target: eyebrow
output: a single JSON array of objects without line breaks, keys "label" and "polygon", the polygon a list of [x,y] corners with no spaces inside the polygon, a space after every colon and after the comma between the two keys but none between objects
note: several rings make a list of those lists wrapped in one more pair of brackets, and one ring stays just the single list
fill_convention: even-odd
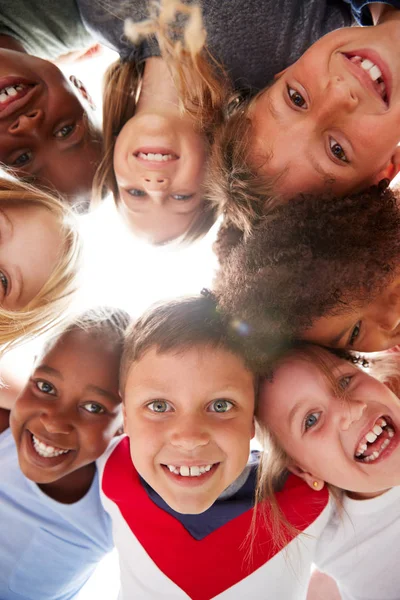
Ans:
[{"label": "eyebrow", "polygon": [[53,368],[46,365],[40,365],[34,370],[38,370],[43,371],[49,374],[49,375],[53,375],[57,377],[62,380],[64,380],[64,379],[61,373],[57,370]]},{"label": "eyebrow", "polygon": [[[318,174],[322,176],[324,184],[331,185],[336,182],[336,177],[330,172],[323,169],[321,165],[311,153],[309,150],[306,155],[311,164]],[[284,122],[284,118],[281,112],[275,105],[270,95],[267,95],[268,104],[271,114],[275,120],[279,123]]]},{"label": "eyebrow", "polygon": [[121,400],[111,393],[104,389],[100,387],[93,385],[89,385],[85,387],[88,392],[92,392],[104,397],[107,399],[111,400],[115,405],[120,404]]}]

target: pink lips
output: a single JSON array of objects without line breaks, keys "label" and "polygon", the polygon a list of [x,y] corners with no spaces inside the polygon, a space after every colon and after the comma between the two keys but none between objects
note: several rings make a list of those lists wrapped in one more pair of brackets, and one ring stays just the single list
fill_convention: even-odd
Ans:
[{"label": "pink lips", "polygon": [[[19,110],[24,109],[37,94],[39,90],[39,86],[35,84],[27,83],[20,79],[14,78],[4,78],[0,80],[0,90],[14,85],[23,84],[27,86],[22,90],[17,93],[17,95],[11,97],[4,103],[0,104],[0,119],[3,119],[13,114]],[[15,81],[13,82],[9,81],[12,79]]]},{"label": "pink lips", "polygon": [[[384,103],[386,108],[389,108],[392,88],[392,75],[388,66],[378,53],[369,49],[361,49],[343,53],[348,70],[360,81],[362,85],[370,90]],[[382,74],[382,78],[385,84],[387,104],[383,99],[375,87],[369,75],[360,67],[352,63],[349,59],[355,56],[358,56],[363,59],[367,59],[374,63],[380,70]]]}]

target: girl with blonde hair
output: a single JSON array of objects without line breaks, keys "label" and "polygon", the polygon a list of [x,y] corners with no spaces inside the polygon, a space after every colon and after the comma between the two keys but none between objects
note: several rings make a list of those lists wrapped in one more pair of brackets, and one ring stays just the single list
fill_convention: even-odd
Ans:
[{"label": "girl with blonde hair", "polygon": [[0,354],[18,343],[34,337],[60,321],[71,300],[71,296],[77,287],[76,279],[81,250],[76,224],[72,212],[57,199],[46,193],[26,184],[6,179],[0,179]]},{"label": "girl with blonde hair", "polygon": [[276,362],[261,387],[257,418],[259,438],[266,450],[260,470],[258,488],[258,500],[270,499],[275,515],[275,535],[279,536],[290,527],[282,516],[275,498],[275,492],[289,472],[303,479],[316,494],[316,502],[319,494],[327,485],[336,504],[332,516],[319,540],[314,560],[319,567],[336,579],[343,600],[373,600],[398,598],[400,582],[395,562],[388,554],[386,549],[397,543],[399,533],[398,504],[400,493],[399,445],[400,437],[400,363],[398,354],[383,355],[368,362],[361,357],[341,355],[320,347],[304,343],[290,350]]}]

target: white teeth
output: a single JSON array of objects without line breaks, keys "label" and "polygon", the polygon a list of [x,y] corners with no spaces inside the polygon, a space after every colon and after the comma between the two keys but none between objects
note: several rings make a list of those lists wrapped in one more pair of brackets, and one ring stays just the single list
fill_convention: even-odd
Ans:
[{"label": "white teeth", "polygon": [[14,96],[18,95],[18,91],[13,87],[8,87],[7,89],[6,87],[6,91],[8,95],[9,96]]},{"label": "white teeth", "polygon": [[166,465],[170,472],[181,476],[186,477],[190,476],[193,477],[198,477],[209,471],[212,467],[212,465],[205,465],[199,466],[195,465],[190,467],[185,465],[183,466]]},{"label": "white teeth", "polygon": [[144,160],[159,162],[165,162],[173,159],[175,157],[171,154],[151,153],[146,153],[140,152],[136,155],[140,158]]},{"label": "white teeth", "polygon": [[369,431],[365,437],[366,439],[369,443],[373,443],[377,438],[377,435],[376,435],[371,431],[370,432]]},{"label": "white teeth", "polygon": [[382,429],[379,425],[375,424],[372,430],[374,434],[375,433],[378,437],[382,432],[383,431]]},{"label": "white teeth", "polygon": [[393,429],[392,428],[388,428],[387,430],[388,432],[388,436],[391,438],[393,438],[395,434],[394,433]]},{"label": "white teeth", "polygon": [[383,428],[384,427],[388,424],[387,423],[384,418],[379,418],[376,423],[381,427]]},{"label": "white teeth", "polygon": [[363,61],[362,59],[361,68],[364,70],[370,70],[373,66],[374,68],[374,63],[368,59],[364,59]]},{"label": "white teeth", "polygon": [[64,450],[52,447],[53,446],[48,446],[42,442],[32,434],[32,439],[34,448],[37,453],[41,456],[46,458],[50,458],[58,456],[65,454],[69,452],[69,450]]},{"label": "white teeth", "polygon": [[375,65],[369,70],[369,74],[372,80],[375,81],[381,77],[382,75],[382,74],[379,68]]},{"label": "white teeth", "polygon": [[8,99],[8,95],[4,93],[0,93],[0,103],[3,103],[7,101]]}]

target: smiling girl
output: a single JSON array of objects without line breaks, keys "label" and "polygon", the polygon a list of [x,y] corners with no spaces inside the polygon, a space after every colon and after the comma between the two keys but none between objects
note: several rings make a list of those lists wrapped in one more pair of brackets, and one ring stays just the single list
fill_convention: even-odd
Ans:
[{"label": "smiling girl", "polygon": [[58,322],[71,301],[71,296],[76,288],[76,277],[80,255],[80,246],[77,229],[72,213],[55,198],[28,185],[0,178],[0,353],[10,346],[45,331],[49,326]]},{"label": "smiling girl", "polygon": [[1,517],[0,596],[5,600],[28,598],[35,600],[75,598],[102,556],[112,548],[111,526],[100,504],[96,462],[122,424],[121,401],[118,390],[118,376],[123,332],[129,320],[124,311],[107,311],[87,313],[46,346],[42,355],[38,357],[27,385],[16,400],[11,412],[0,408]]},{"label": "smiling girl", "polygon": [[304,479],[311,489],[318,493],[327,485],[341,490],[344,510],[336,510],[319,542],[315,561],[319,567],[334,577],[337,581],[343,600],[373,600],[398,598],[400,580],[395,558],[388,555],[387,549],[396,545],[400,530],[399,523],[400,472],[399,468],[400,434],[400,364],[396,354],[371,361],[369,374],[364,368],[368,363],[351,357],[343,358],[317,346],[303,344],[291,350],[275,364],[269,377],[262,385],[257,418],[261,441],[268,450],[261,468],[259,490],[260,498],[273,497],[277,483],[288,470]]}]

